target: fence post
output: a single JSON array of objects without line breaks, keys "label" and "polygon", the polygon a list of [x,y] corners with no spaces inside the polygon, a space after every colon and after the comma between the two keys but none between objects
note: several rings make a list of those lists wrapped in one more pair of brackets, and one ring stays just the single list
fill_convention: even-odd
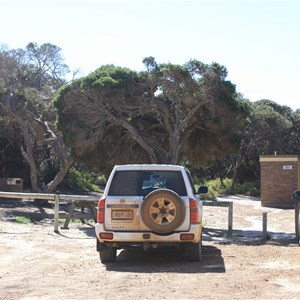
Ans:
[{"label": "fence post", "polygon": [[56,193],[54,197],[55,203],[54,220],[54,231],[55,233],[59,233],[58,227],[60,226],[58,226],[59,220],[59,195],[57,194]]},{"label": "fence post", "polygon": [[267,212],[263,212],[263,240],[265,241],[267,238]]},{"label": "fence post", "polygon": [[300,245],[300,206],[299,208],[300,204],[300,201],[295,199],[294,201],[295,207],[295,230],[296,238],[298,241]]},{"label": "fence post", "polygon": [[230,237],[232,236],[233,222],[233,204],[234,203],[230,202],[228,204],[228,236]]}]

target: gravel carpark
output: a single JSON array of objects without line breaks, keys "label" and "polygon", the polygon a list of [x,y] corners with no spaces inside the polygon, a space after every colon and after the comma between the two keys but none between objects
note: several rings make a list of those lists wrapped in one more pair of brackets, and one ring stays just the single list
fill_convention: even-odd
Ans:
[{"label": "gravel carpark", "polygon": [[[257,198],[232,196],[221,200],[233,201],[233,232],[231,237],[227,236],[228,209],[223,207],[204,206],[203,260],[198,263],[185,262],[181,253],[173,249],[158,249],[145,251],[141,249],[118,250],[117,262],[105,265],[101,264],[95,248],[95,237],[93,223],[71,222],[67,230],[60,229],[58,234],[53,231],[53,207],[39,207],[31,200],[0,199],[0,299],[154,299],[300,299],[300,248],[295,238],[295,216],[294,209],[263,208]],[[262,239],[262,212],[267,212],[267,240]],[[29,217],[34,221],[29,223],[16,222],[17,216]]]}]

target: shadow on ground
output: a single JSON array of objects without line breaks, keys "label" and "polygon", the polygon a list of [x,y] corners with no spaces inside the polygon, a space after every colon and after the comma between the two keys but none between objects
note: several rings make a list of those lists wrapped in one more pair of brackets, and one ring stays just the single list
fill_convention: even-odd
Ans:
[{"label": "shadow on ground", "polygon": [[146,251],[139,247],[122,250],[118,251],[117,260],[113,263],[106,264],[106,269],[109,271],[128,272],[145,273],[158,273],[162,272],[187,273],[225,273],[225,267],[223,258],[221,254],[221,250],[213,246],[203,246],[202,249],[203,253],[201,262],[187,262],[183,256],[183,252],[175,248],[168,248],[150,249]]},{"label": "shadow on ground", "polygon": [[228,236],[228,232],[227,230],[205,227],[207,228],[203,228],[203,241],[219,243],[226,244],[239,244],[258,245],[262,245],[266,243],[271,241],[284,246],[291,244],[296,244],[297,242],[296,238],[294,233],[276,232],[268,231],[265,239],[263,238],[262,231],[254,230],[232,230],[232,236]]}]

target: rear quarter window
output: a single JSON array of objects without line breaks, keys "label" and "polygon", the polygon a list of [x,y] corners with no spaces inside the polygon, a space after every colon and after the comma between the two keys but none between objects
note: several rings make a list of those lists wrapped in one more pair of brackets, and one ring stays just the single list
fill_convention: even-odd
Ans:
[{"label": "rear quarter window", "polygon": [[193,191],[193,194],[197,194],[196,193],[195,187],[190,173],[186,168],[185,171],[187,175],[190,185]]}]

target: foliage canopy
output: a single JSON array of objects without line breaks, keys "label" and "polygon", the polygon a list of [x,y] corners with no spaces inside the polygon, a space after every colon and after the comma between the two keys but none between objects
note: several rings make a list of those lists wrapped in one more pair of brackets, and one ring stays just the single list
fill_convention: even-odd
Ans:
[{"label": "foliage canopy", "polygon": [[244,125],[246,109],[243,101],[239,100],[233,84],[226,80],[227,72],[226,68],[216,63],[209,65],[204,64],[196,60],[192,60],[183,65],[165,64],[157,64],[152,56],[144,59],[145,71],[139,72],[106,64],[87,76],[64,86],[60,89],[55,101],[55,105],[58,111],[58,127],[62,132],[66,144],[71,147],[73,155],[79,160],[95,165],[102,169],[110,169],[114,164],[129,163],[168,163],[189,162],[196,166],[200,166],[213,161],[216,157],[235,152],[239,146],[240,140],[240,133]]}]

